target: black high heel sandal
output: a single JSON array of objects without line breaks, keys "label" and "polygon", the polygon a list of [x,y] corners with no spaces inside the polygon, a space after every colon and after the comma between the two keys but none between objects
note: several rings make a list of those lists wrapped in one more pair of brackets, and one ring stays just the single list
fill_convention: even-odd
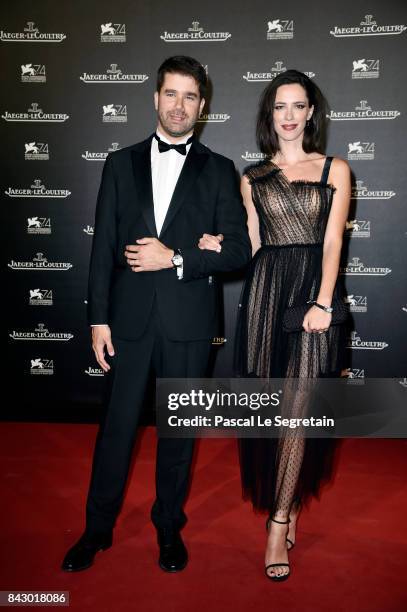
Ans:
[{"label": "black high heel sandal", "polygon": [[[280,567],[289,567],[289,563],[282,562],[280,563],[276,563],[268,564],[265,568],[265,573],[267,577],[271,580],[280,582],[286,580],[290,575],[290,569],[286,574],[278,575],[271,576],[268,572],[269,568]],[[280,521],[270,517],[268,518],[266,526],[269,526],[270,521],[281,524],[290,524],[290,518],[286,521]]]},{"label": "black high heel sandal", "polygon": [[[287,546],[287,550],[290,551],[294,548],[295,544],[290,538],[286,537]],[[268,533],[270,526],[270,521],[272,520],[270,516],[266,521],[266,530]],[[289,518],[288,523],[291,522]]]}]

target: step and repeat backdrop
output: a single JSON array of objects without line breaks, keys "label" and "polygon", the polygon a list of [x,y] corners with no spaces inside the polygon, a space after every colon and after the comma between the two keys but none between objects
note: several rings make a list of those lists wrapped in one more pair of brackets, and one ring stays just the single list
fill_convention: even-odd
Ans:
[{"label": "step and repeat backdrop", "polygon": [[[42,406],[52,405],[56,415],[62,402],[99,403],[102,397],[103,375],[93,356],[86,319],[87,280],[96,199],[104,160],[109,152],[145,139],[156,127],[153,98],[157,68],[166,57],[176,54],[193,55],[205,66],[211,81],[211,95],[200,124],[201,142],[234,160],[238,170],[262,158],[255,145],[254,128],[259,96],[266,85],[279,73],[291,67],[307,73],[322,89],[330,104],[328,153],[348,160],[354,175],[351,210],[347,224],[340,273],[345,284],[351,319],[348,340],[348,376],[358,384],[366,377],[398,377],[406,383],[406,250],[407,226],[405,153],[406,145],[406,97],[405,62],[407,10],[403,0],[329,3],[319,0],[309,3],[232,2],[178,0],[175,11],[171,3],[135,0],[92,0],[84,2],[2,2],[0,36],[2,94],[1,101],[1,193],[3,216],[3,270],[8,288],[3,302],[7,344],[7,372],[16,412],[23,403],[32,406],[33,419]],[[214,340],[215,375],[231,375],[234,329],[242,278],[226,277],[223,292],[224,328]]]}]

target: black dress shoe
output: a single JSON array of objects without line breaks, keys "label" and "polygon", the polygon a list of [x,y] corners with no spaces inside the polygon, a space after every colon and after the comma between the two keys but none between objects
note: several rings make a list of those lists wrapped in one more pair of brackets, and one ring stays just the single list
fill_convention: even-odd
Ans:
[{"label": "black dress shoe", "polygon": [[96,553],[101,550],[105,550],[111,547],[112,543],[112,532],[103,533],[90,535],[85,532],[78,541],[67,553],[62,564],[62,570],[70,572],[83,570],[89,568],[93,563]]},{"label": "black dress shoe", "polygon": [[179,531],[172,529],[161,528],[157,529],[158,541],[160,551],[159,560],[158,562],[161,569],[167,572],[177,572],[183,570],[186,566],[188,562],[188,554]]}]

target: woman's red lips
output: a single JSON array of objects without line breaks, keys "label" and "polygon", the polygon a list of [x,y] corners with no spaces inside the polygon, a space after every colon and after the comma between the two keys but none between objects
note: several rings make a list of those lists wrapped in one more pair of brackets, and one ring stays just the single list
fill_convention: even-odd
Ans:
[{"label": "woman's red lips", "polygon": [[288,130],[292,130],[296,128],[298,124],[283,124],[282,127],[283,129]]}]

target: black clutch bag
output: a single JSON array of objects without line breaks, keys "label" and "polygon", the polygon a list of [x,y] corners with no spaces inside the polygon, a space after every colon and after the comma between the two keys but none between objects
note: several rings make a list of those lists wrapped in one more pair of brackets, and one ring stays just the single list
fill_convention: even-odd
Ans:
[{"label": "black clutch bag", "polygon": [[[286,332],[294,332],[303,331],[302,323],[306,313],[313,305],[305,303],[298,306],[290,307],[285,310],[283,317],[283,330]],[[345,322],[348,315],[348,310],[343,300],[335,298],[332,303],[333,311],[330,325],[337,325]]]}]

